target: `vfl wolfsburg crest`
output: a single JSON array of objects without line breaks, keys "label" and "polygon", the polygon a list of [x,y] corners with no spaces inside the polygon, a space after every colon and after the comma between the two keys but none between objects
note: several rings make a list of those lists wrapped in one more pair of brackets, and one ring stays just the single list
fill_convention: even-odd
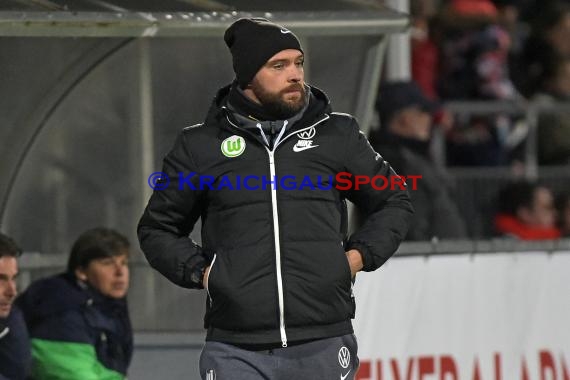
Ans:
[{"label": "vfl wolfsburg crest", "polygon": [[231,158],[236,157],[240,155],[244,152],[246,145],[245,141],[241,136],[234,135],[228,138],[227,138],[222,142],[221,146],[221,150],[224,155]]}]

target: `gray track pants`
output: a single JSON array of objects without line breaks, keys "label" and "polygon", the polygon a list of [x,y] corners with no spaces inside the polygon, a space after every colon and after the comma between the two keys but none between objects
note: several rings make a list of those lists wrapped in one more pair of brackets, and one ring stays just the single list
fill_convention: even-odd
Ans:
[{"label": "gray track pants", "polygon": [[357,346],[356,337],[352,334],[324,339],[285,348],[279,348],[271,350],[257,351],[245,350],[228,344],[217,342],[206,342],[203,348],[200,359],[200,372],[202,380],[340,380],[353,380],[358,367]]}]

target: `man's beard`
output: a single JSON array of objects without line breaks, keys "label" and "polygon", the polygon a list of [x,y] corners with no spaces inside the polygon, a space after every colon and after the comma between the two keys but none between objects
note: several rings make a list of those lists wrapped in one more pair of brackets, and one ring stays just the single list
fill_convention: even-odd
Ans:
[{"label": "man's beard", "polygon": [[[252,85],[251,89],[266,111],[277,119],[280,120],[286,120],[293,116],[303,109],[306,103],[307,96],[305,87],[301,83],[294,84],[277,93],[272,93],[268,92],[254,80],[251,84]],[[300,97],[295,100],[286,101],[282,98],[287,93],[296,90],[300,91]]]}]

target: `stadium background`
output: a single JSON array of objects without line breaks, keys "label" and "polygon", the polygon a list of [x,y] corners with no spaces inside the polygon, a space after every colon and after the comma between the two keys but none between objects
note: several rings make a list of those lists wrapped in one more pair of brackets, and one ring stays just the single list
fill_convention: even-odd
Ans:
[{"label": "stadium background", "polygon": [[[232,79],[230,57],[220,35],[235,18],[252,15],[268,17],[293,29],[300,37],[308,57],[306,71],[308,82],[326,90],[337,111],[356,114],[365,133],[377,122],[374,107],[380,78],[409,79],[410,71],[408,3],[394,0],[387,8],[381,1],[281,1],[81,0],[3,0],[0,5],[0,227],[23,245],[21,288],[41,277],[61,270],[71,241],[88,226],[103,225],[119,229],[136,243],[135,225],[151,191],[146,181],[149,174],[156,171],[179,128],[201,121],[216,89]],[[204,294],[177,288],[152,271],[136,248],[132,264],[131,313],[136,332],[136,351],[130,379],[195,378],[198,354],[203,340],[202,321]],[[492,279],[507,289],[495,302],[509,300],[525,282],[506,275],[527,260],[547,260],[553,256],[567,264],[570,241],[564,240],[539,244],[498,240],[490,234],[491,207],[498,189],[514,175],[508,166],[488,168],[452,168],[459,208],[467,223],[470,240],[404,243],[394,268],[412,258],[438,271],[440,280],[459,281],[457,268],[440,261],[441,257],[478,258],[462,266],[491,256],[508,261],[502,274]],[[361,281],[387,303],[373,308],[363,287],[357,289],[359,337],[366,342],[386,339],[387,351],[379,345],[377,354],[368,354],[369,372],[361,378],[380,378],[377,361],[385,361],[384,379],[396,378],[386,363],[396,357],[403,377],[408,358],[433,355],[436,363],[446,355],[487,355],[487,362],[502,347],[489,348],[493,340],[456,340],[444,334],[442,344],[429,348],[418,343],[397,344],[398,330],[423,329],[422,321],[408,321],[405,315],[384,313],[397,298],[410,299],[404,285],[411,281],[425,291],[432,283],[429,276],[405,277],[410,268],[403,267],[401,280],[383,284],[391,278],[385,269]],[[545,341],[540,339],[542,329],[551,328],[567,331],[562,316],[570,316],[570,299],[566,283],[547,288],[542,278],[528,277],[530,283],[548,291],[542,312],[559,318],[526,321],[503,343],[517,359],[527,351],[552,353],[556,369],[529,362],[530,379],[567,379],[570,362],[570,339],[544,331]],[[539,167],[532,132],[525,148],[522,177],[542,180],[555,190],[570,189],[569,167]],[[507,112],[532,120],[534,108],[523,102],[477,102],[455,101],[447,105],[456,114]],[[533,297],[525,304],[497,309],[482,302],[483,309],[460,315],[469,330],[480,323],[491,331],[498,327],[473,315],[501,312],[501,322],[534,312]],[[362,328],[359,318],[390,321],[395,332],[389,337]],[[570,265],[559,265],[557,269],[544,269],[543,276],[569,276]],[[430,379],[443,374],[442,367],[420,374],[419,366],[411,377]],[[446,317],[445,305],[425,304],[422,312],[439,311]],[[505,379],[522,378],[518,370],[514,375],[504,363],[501,371]],[[435,298],[447,298],[445,287],[434,287]],[[398,312],[419,312],[411,297],[410,308]],[[490,366],[481,363],[481,373],[494,373]],[[459,297],[469,306],[470,293]],[[539,339],[524,339],[531,330]],[[199,227],[192,237],[199,241]]]}]

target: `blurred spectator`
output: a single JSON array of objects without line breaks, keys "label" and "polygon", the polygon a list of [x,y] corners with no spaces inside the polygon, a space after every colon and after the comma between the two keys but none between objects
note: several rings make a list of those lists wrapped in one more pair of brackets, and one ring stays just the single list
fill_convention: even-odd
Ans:
[{"label": "blurred spectator", "polygon": [[445,35],[442,45],[440,94],[445,99],[510,99],[516,94],[509,77],[508,66],[508,54],[511,42],[508,32],[498,23],[498,10],[490,0],[452,0],[443,11],[442,18]]},{"label": "blurred spectator", "polygon": [[556,205],[558,220],[558,226],[561,232],[562,236],[566,237],[570,237],[570,193],[566,192],[566,193],[561,194],[557,197],[556,201]]},{"label": "blurred spectator", "polygon": [[566,164],[570,163],[570,58],[563,58],[553,60],[546,65],[541,84],[541,90],[534,98],[539,104],[547,107],[553,106],[557,103],[566,102],[565,108],[548,110],[547,108],[539,114],[537,127],[538,145],[538,155],[539,163],[543,165],[559,164]]},{"label": "blurred spectator", "polygon": [[18,298],[17,302],[22,308],[32,340],[33,361],[32,374],[35,379],[124,379],[131,359],[133,347],[131,325],[127,308],[126,297],[129,281],[129,271],[128,267],[129,243],[126,238],[113,230],[102,228],[97,228],[84,232],[73,245],[65,273],[35,282]]},{"label": "blurred spectator", "polygon": [[[518,95],[510,79],[508,61],[511,44],[510,35],[499,22],[499,12],[491,0],[451,0],[442,12],[443,38],[441,42],[439,93],[443,100],[514,100]],[[510,162],[512,154],[527,134],[514,140],[513,136],[521,136],[520,130],[516,129],[517,124],[507,115],[501,114],[472,116],[459,120],[456,126],[448,135],[448,164],[459,166],[490,166],[506,164]]]},{"label": "blurred spectator", "polygon": [[493,0],[498,12],[497,17],[498,23],[509,33],[510,39],[510,49],[514,56],[519,56],[529,32],[528,28],[520,21],[521,9],[524,5],[522,0]]},{"label": "blurred spectator", "polygon": [[451,181],[443,169],[437,167],[430,158],[429,153],[432,125],[432,113],[438,108],[437,104],[427,99],[415,82],[393,82],[381,85],[379,101],[377,105],[382,127],[370,135],[371,144],[395,169],[400,175],[422,175],[417,181],[417,190],[409,190],[416,213],[407,236],[408,240],[429,240],[434,237],[443,238],[466,238],[466,231],[464,223],[451,196],[452,191]]},{"label": "blurred spectator", "polygon": [[415,81],[429,99],[435,100],[439,98],[437,91],[439,60],[439,51],[435,41],[432,35],[434,31],[432,24],[433,24],[435,9],[424,2],[417,2],[412,4],[411,12],[412,16],[410,36],[411,40],[411,72],[413,80]]},{"label": "blurred spectator", "polygon": [[13,303],[17,293],[16,282],[16,277],[18,274],[18,268],[17,257],[22,253],[20,249],[10,237],[0,233],[0,380],[22,380],[27,379],[29,372],[31,361],[30,341],[23,317],[20,311]]},{"label": "blurred spectator", "polygon": [[535,13],[537,14],[531,24],[531,34],[526,42],[518,64],[513,65],[513,70],[512,75],[517,87],[522,94],[528,98],[535,94],[539,89],[540,83],[550,63],[559,59],[570,58],[570,5],[563,2],[548,3],[540,5],[540,11]]},{"label": "blurred spectator", "polygon": [[[437,36],[440,29],[438,26],[439,22],[437,15],[437,9],[440,4],[434,0],[420,0],[411,3],[412,22],[412,26],[410,35],[411,39],[411,72],[413,81],[419,86],[425,96],[429,99],[435,101],[439,101],[439,96],[437,87],[439,82],[439,50],[437,43],[441,38]],[[443,108],[439,108],[433,115],[435,123],[446,133],[453,127],[453,115],[447,110]]]},{"label": "blurred spectator", "polygon": [[516,237],[523,240],[539,240],[556,239],[560,237],[560,231],[555,227],[556,215],[554,207],[553,195],[549,189],[543,186],[533,183],[525,181],[518,181],[508,185],[500,192],[499,199],[499,212],[495,218],[495,226],[498,234]]}]

